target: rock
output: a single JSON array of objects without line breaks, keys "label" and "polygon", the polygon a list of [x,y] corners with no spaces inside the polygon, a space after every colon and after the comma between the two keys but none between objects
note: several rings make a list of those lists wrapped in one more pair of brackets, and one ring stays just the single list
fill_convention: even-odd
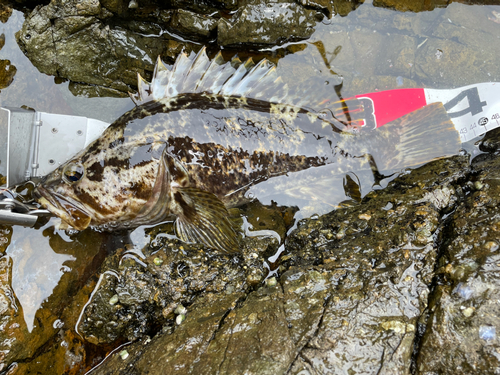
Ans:
[{"label": "rock", "polygon": [[[444,10],[437,12],[423,12],[415,14],[398,14],[386,9],[363,6],[356,9],[355,17],[335,17],[329,25],[318,24],[315,32],[309,41],[295,46],[305,45],[315,50],[311,53],[297,54],[304,58],[285,59],[279,60],[279,68],[284,72],[283,79],[291,87],[308,87],[311,75],[319,78],[316,69],[321,69],[323,82],[333,92],[335,87],[341,83],[344,97],[382,90],[416,87],[437,88],[459,87],[479,82],[500,81],[500,70],[495,58],[500,54],[500,45],[488,43],[491,38],[497,38],[499,22],[495,12],[487,7],[477,7],[478,12],[468,12],[464,5],[453,3]],[[387,35],[388,23],[394,31]]]},{"label": "rock", "polygon": [[237,9],[240,3],[238,0],[210,0],[206,1],[188,0],[171,0],[170,4],[173,9],[180,9],[189,10],[199,14],[206,15],[212,14],[221,10],[228,12],[233,11]]},{"label": "rock", "polygon": [[230,20],[220,19],[217,32],[217,41],[220,46],[234,46],[244,44],[255,46],[266,46],[283,44],[290,41],[305,39],[311,36],[314,31],[315,24],[324,17],[315,11],[303,8],[295,3],[284,0],[262,2],[256,1],[248,4],[238,10]]},{"label": "rock", "polygon": [[[50,367],[69,370],[83,366],[85,357],[81,339],[69,329],[75,325],[70,324],[67,319],[62,317],[70,299],[74,297],[79,287],[79,280],[87,273],[93,273],[92,260],[103,256],[99,251],[99,235],[89,231],[80,233],[76,238],[83,242],[90,241],[98,246],[94,248],[85,247],[78,241],[66,242],[54,229],[49,223],[44,230],[45,236],[51,239],[36,241],[32,230],[17,227],[10,231],[2,231],[2,247],[10,243],[5,255],[0,260],[0,350],[0,368],[4,371],[11,365],[18,369],[19,373],[29,373],[33,368],[42,365],[40,373],[48,373],[44,370]],[[43,357],[43,361],[32,360],[39,355]],[[49,342],[53,343],[53,347],[49,345],[42,349]],[[74,314],[79,310],[73,310],[70,314]]]},{"label": "rock", "polygon": [[374,0],[373,5],[379,7],[389,8],[404,12],[407,11],[417,12],[426,11],[432,10],[437,7],[445,7],[449,5],[449,1],[445,0],[433,0],[429,1],[419,0]]},{"label": "rock", "polygon": [[[174,331],[159,335],[152,339],[146,337],[127,348],[128,356],[125,360],[117,353],[106,361],[106,368],[96,370],[96,374],[124,373],[122,371],[136,371],[136,373],[185,373],[189,372],[193,373],[193,369],[204,364],[199,361],[205,353],[219,327],[229,312],[235,308],[238,302],[243,299],[244,294],[240,293],[224,294],[208,293],[189,308],[186,319]],[[142,356],[145,352],[153,354],[151,355]],[[196,357],[198,361],[192,361]]]},{"label": "rock", "polygon": [[246,292],[263,281],[265,274],[260,253],[266,251],[269,246],[276,248],[276,241],[273,237],[247,238],[243,244],[242,252],[237,254],[222,254],[212,251],[206,251],[199,247],[174,241],[165,241],[165,235],[160,232],[142,252],[120,252],[107,259],[102,267],[101,276],[91,299],[82,312],[78,324],[78,331],[87,340],[95,344],[114,343],[124,338],[134,340],[148,334],[152,326],[173,324],[174,311],[178,305],[188,306],[196,302],[200,294],[213,293],[232,294]]},{"label": "rock", "polygon": [[447,6],[452,2],[462,3],[470,5],[476,4],[489,5],[498,5],[494,0],[426,0],[374,0],[373,5],[379,7],[389,8],[404,12],[407,11],[415,12],[428,11],[432,10],[436,8],[443,8]]},{"label": "rock", "polygon": [[[478,373],[493,374],[500,364],[497,354],[500,349],[500,341],[496,335],[500,330],[500,256],[498,252],[500,235],[500,220],[497,214],[500,192],[500,160],[496,158],[486,158],[482,155],[474,160],[472,164],[478,173],[475,177],[476,183],[481,189],[468,195],[449,219],[442,232],[442,252],[444,256],[439,263],[437,288],[430,297],[427,322],[416,361],[416,367],[419,373],[441,373],[468,374],[472,370]],[[439,350],[440,356],[434,355]]]},{"label": "rock", "polygon": [[8,87],[12,82],[17,71],[17,68],[13,65],[10,64],[12,63],[8,60],[0,60],[0,89],[4,89]]},{"label": "rock", "polygon": [[[109,13],[103,14],[99,1],[89,0],[83,4],[76,0],[61,2],[54,0],[49,5],[36,7],[25,20],[23,27],[16,35],[17,42],[24,53],[28,56],[41,72],[70,80],[87,84],[85,93],[91,96],[95,96],[113,91],[112,96],[117,96],[117,90],[122,97],[137,84],[137,72],[147,78],[153,67],[157,57],[172,58],[184,47],[188,53],[194,45],[187,43],[180,43],[160,35],[160,26],[149,23],[133,22],[125,28],[116,24],[108,24]],[[89,92],[91,86],[97,86],[95,93]],[[104,85],[107,89],[99,89]]]},{"label": "rock", "polygon": [[[369,372],[374,368],[382,368],[385,373],[409,373],[421,320],[426,311],[439,249],[434,241],[442,224],[442,214],[453,207],[459,199],[456,186],[465,178],[468,170],[466,157],[460,156],[429,164],[395,179],[386,189],[368,194],[361,205],[338,210],[313,220],[305,220],[287,241],[286,253],[281,259],[279,283],[260,286],[255,292],[246,292],[237,285],[230,292],[247,293],[244,299],[238,294],[239,303],[227,311],[215,332],[210,329],[212,341],[193,339],[196,344],[194,352],[187,336],[175,334],[187,323],[192,324],[192,316],[203,313],[205,305],[194,299],[183,322],[171,333],[160,333],[154,340],[168,348],[177,348],[176,354],[165,355],[165,361],[153,361],[159,354],[153,350],[151,356],[141,343],[133,344],[127,352],[131,355],[123,364],[116,356],[98,370],[103,374],[118,374],[127,365],[139,373],[148,371],[152,374],[175,373],[176,368],[187,374],[211,373],[218,369],[226,373],[245,371],[250,374],[272,373],[333,372],[340,368],[350,368],[359,372]],[[493,330],[483,328],[483,336],[490,337]],[[200,259],[188,253],[197,264]],[[344,236],[336,236],[342,229]]]},{"label": "rock", "polygon": [[209,16],[201,15],[181,9],[179,9],[173,12],[173,15],[170,21],[170,25],[181,34],[196,39],[204,40],[208,39],[215,30],[217,26],[217,19]]},{"label": "rock", "polygon": [[[375,367],[385,373],[409,373],[414,342],[420,316],[425,311],[438,250],[434,244],[433,235],[440,224],[441,213],[452,205],[453,199],[436,206],[432,197],[448,186],[456,184],[463,175],[466,161],[463,157],[440,162],[429,164],[407,175],[397,178],[384,190],[371,193],[364,199],[362,205],[338,210],[314,220],[306,220],[290,238],[286,258],[281,266],[285,269],[303,268],[321,270],[329,282],[316,283],[316,289],[327,289],[329,297],[325,303],[318,301],[317,309],[324,308],[321,318],[321,324],[301,351],[291,367],[291,374],[316,371],[336,373],[337,369],[349,368],[357,372],[370,373]],[[345,234],[329,239],[328,233],[335,234],[341,231]],[[440,176],[435,174],[437,170],[445,171]],[[409,184],[409,178],[418,183]]]}]

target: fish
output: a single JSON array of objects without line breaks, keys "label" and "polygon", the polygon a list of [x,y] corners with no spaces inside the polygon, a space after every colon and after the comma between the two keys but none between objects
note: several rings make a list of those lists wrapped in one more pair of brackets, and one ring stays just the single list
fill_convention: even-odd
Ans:
[{"label": "fish", "polygon": [[130,230],[142,225],[150,225],[173,219],[176,236],[186,243],[197,243],[222,252],[234,252],[239,250],[238,236],[228,217],[228,208],[240,205],[252,199],[245,195],[249,188],[277,176],[293,176],[297,172],[334,163],[340,173],[367,167],[381,171],[400,169],[425,163],[435,159],[457,154],[461,146],[459,136],[441,103],[432,104],[372,132],[352,131],[346,119],[333,114],[327,107],[332,101],[323,90],[290,89],[277,74],[276,66],[264,58],[256,65],[251,58],[242,62],[237,56],[227,62],[219,53],[211,60],[203,47],[197,54],[180,54],[170,69],[158,57],[150,84],[138,74],[138,91],[130,95],[136,106],[112,123],[100,137],[45,177],[36,187],[33,194],[37,202],[75,230],[83,230],[90,227],[100,230]]}]

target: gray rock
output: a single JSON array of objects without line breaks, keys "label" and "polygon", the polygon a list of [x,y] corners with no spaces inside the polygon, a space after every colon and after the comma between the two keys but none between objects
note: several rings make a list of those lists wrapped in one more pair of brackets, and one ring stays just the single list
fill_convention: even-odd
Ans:
[{"label": "gray rock", "polygon": [[239,9],[232,18],[228,20],[221,18],[218,24],[217,37],[218,44],[221,46],[232,46],[246,44],[257,46],[279,45],[289,41],[305,39],[311,36],[314,31],[315,24],[322,19],[323,15],[313,10],[306,9],[295,3],[284,0],[278,1],[252,2]]},{"label": "gray rock", "polygon": [[[137,83],[137,72],[146,78],[151,71],[157,58],[160,54],[165,58],[176,56],[184,46],[189,53],[193,45],[189,43],[180,43],[160,34],[161,30],[159,26],[151,23],[131,22],[125,28],[115,24],[110,25],[106,22],[111,13],[104,12],[98,1],[90,0],[86,2],[53,0],[49,5],[36,7],[25,20],[23,27],[16,35],[17,41],[21,49],[33,62],[41,72],[85,84],[85,93],[90,96],[109,94],[113,96],[125,96]],[[88,90],[96,85],[95,93]]]},{"label": "gray rock", "polygon": [[180,9],[174,11],[170,23],[170,27],[174,28],[178,32],[184,35],[186,35],[195,39],[207,40],[217,27],[217,19],[209,16],[197,14],[193,12]]},{"label": "gray rock", "polygon": [[467,374],[471,373],[492,374],[497,373],[500,366],[498,355],[500,344],[498,333],[500,329],[500,265],[499,242],[500,220],[498,216],[498,210],[500,191],[500,163],[498,159],[481,155],[472,164],[479,173],[474,177],[473,190],[457,208],[444,227],[441,237],[443,256],[440,260],[437,275],[439,283],[431,295],[427,323],[421,342],[416,364],[417,373]]}]

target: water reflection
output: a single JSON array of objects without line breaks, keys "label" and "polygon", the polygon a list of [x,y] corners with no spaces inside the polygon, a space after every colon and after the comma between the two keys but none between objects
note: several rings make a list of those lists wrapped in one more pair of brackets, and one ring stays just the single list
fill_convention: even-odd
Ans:
[{"label": "water reflection", "polygon": [[76,258],[70,254],[57,254],[51,245],[54,241],[68,243],[74,242],[62,232],[49,234],[54,229],[51,223],[40,229],[44,237],[39,237],[40,233],[31,229],[18,226],[13,227],[13,231],[9,246],[6,253],[6,257],[12,260],[12,279],[11,286],[24,314],[24,318],[29,332],[33,330],[35,315],[43,302],[50,296],[64,274],[71,271],[71,267]]}]

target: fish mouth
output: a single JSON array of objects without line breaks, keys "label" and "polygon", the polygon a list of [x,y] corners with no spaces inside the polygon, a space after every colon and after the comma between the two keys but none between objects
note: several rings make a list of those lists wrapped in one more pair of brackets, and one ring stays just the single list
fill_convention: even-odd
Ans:
[{"label": "fish mouth", "polygon": [[35,188],[33,192],[34,198],[45,208],[71,226],[77,230],[83,230],[87,228],[91,221],[91,217],[82,206],[69,198],[55,192],[50,191],[40,185]]}]

